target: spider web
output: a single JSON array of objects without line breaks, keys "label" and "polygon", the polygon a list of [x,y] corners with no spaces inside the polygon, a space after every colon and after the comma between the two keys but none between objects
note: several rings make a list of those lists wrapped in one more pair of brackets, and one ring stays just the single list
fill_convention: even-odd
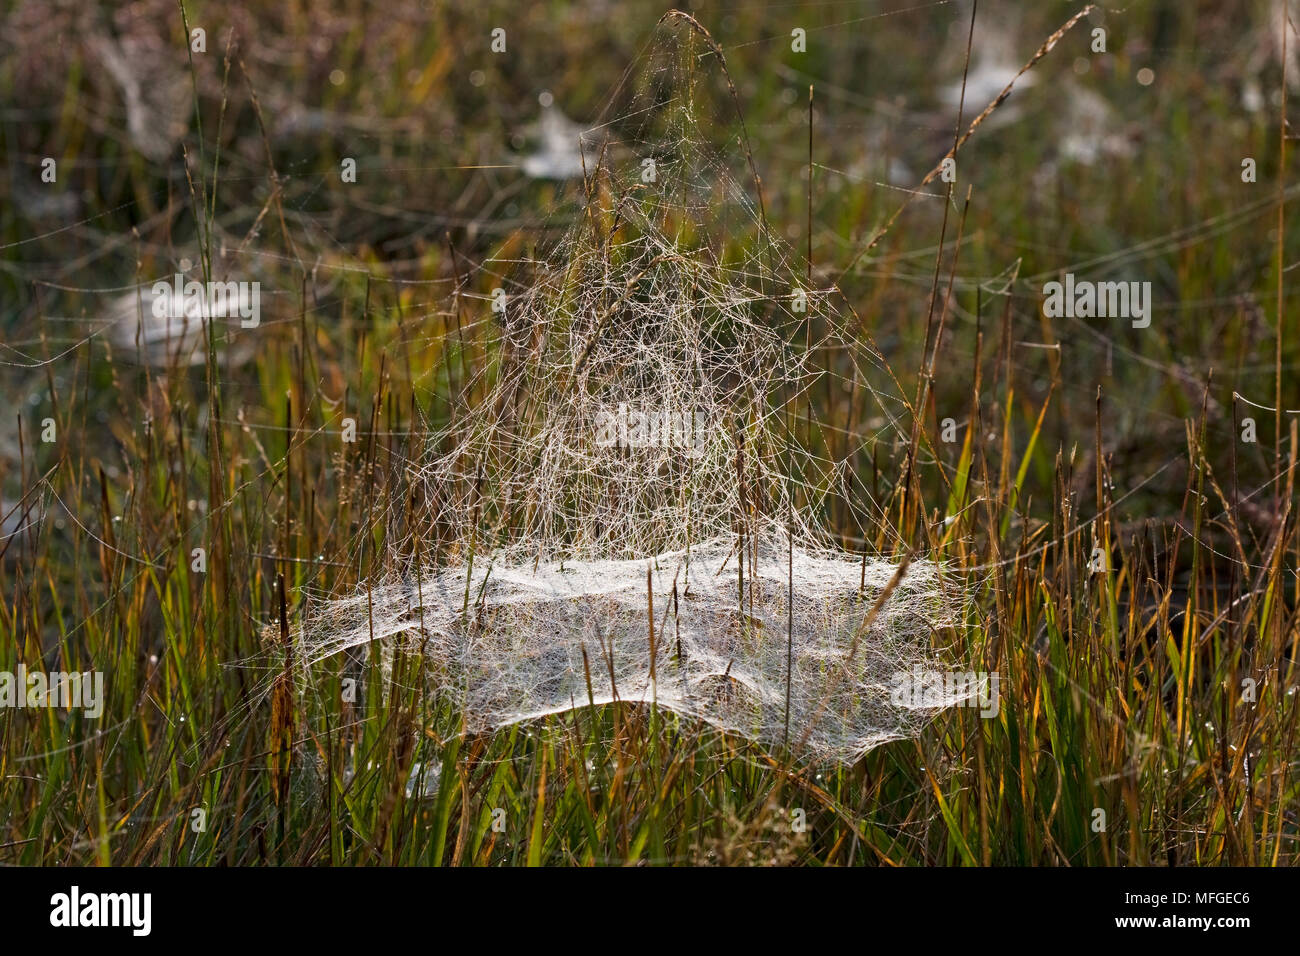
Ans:
[{"label": "spider web", "polygon": [[[917,561],[902,575],[894,562],[836,548],[823,518],[832,498],[860,512],[842,467],[808,452],[797,436],[817,429],[808,392],[824,382],[813,355],[847,354],[861,382],[881,378],[879,360],[855,340],[835,290],[816,290],[769,229],[737,94],[717,46],[691,19],[670,13],[609,100],[615,118],[588,131],[574,150],[597,158],[572,198],[571,227],[548,252],[494,263],[512,271],[488,302],[492,342],[423,459],[409,462],[406,478],[435,532],[421,535],[406,527],[407,501],[391,501],[387,539],[399,542],[392,572],[345,597],[309,600],[296,635],[300,665],[308,669],[352,648],[376,648],[388,662],[398,649],[423,655],[429,689],[461,711],[470,730],[487,730],[580,706],[620,701],[652,704],[772,747],[790,747],[806,758],[850,760],[883,742],[915,734],[939,708],[966,698],[928,696],[921,707],[894,699],[901,676],[933,663],[937,632],[963,621],[965,602],[939,566]],[[897,400],[868,384],[865,393],[890,425]],[[468,308],[458,287],[452,310]]]}]

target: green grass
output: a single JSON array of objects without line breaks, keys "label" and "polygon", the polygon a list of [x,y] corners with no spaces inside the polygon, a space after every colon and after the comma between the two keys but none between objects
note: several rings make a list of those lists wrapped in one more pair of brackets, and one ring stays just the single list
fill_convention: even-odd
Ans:
[{"label": "green grass", "polygon": [[[940,636],[954,658],[1000,674],[1000,714],[947,710],[917,739],[878,747],[852,766],[793,764],[746,741],[633,705],[589,707],[485,735],[465,735],[462,716],[424,693],[416,656],[399,656],[390,674],[359,654],[302,678],[277,635],[296,621],[306,591],[346,592],[385,570],[403,533],[375,516],[409,491],[400,464],[424,454],[423,432],[448,420],[461,386],[493,361],[482,322],[459,326],[436,284],[494,253],[517,255],[551,236],[560,188],[469,165],[491,165],[545,87],[576,117],[591,117],[647,39],[662,9],[643,4],[590,24],[557,2],[520,15],[490,2],[361,19],[360,4],[254,5],[227,67],[221,5],[186,4],[188,21],[208,24],[208,51],[191,66],[199,116],[170,164],[148,164],[126,144],[121,104],[79,51],[35,41],[60,25],[26,23],[27,49],[0,64],[0,88],[30,92],[2,129],[10,198],[38,181],[36,156],[60,156],[60,188],[83,198],[74,229],[3,204],[5,302],[2,380],[18,423],[0,466],[3,501],[40,504],[39,530],[0,542],[0,666],[106,672],[105,713],[0,709],[0,862],[23,864],[364,864],[485,865],[672,863],[851,865],[1293,865],[1299,861],[1296,460],[1294,421],[1244,404],[1300,406],[1293,330],[1275,355],[1274,323],[1295,330],[1295,310],[1276,270],[1300,258],[1293,228],[1278,236],[1278,112],[1240,110],[1241,51],[1262,5],[1150,2],[1108,16],[1112,54],[1076,75],[1073,61],[1090,56],[1084,26],[1066,36],[1010,100],[1026,118],[980,129],[960,153],[960,182],[946,228],[940,202],[914,202],[871,254],[842,276],[836,272],[892,214],[903,194],[845,176],[882,113],[863,104],[907,91],[912,110],[887,136],[922,175],[952,143],[952,120],[928,120],[937,108],[936,52],[965,22],[946,7],[834,27],[858,8],[695,9],[724,47],[744,108],[771,223],[801,251],[805,237],[806,85],[816,85],[813,261],[834,278],[910,400],[927,384],[911,447],[813,435],[814,452],[840,461],[887,507],[864,536],[878,552],[945,561],[977,598],[969,626]],[[276,294],[250,362],[149,369],[104,334],[84,340],[106,296],[89,292],[168,272],[183,248],[211,256],[250,235]],[[1116,251],[1135,277],[1154,279],[1160,310],[1146,335],[1106,323],[1055,325],[1039,311],[1036,277]],[[1134,124],[1135,153],[1034,184],[1055,146],[1042,132],[1071,82],[1086,82]],[[848,391],[814,392],[817,419],[865,435],[872,409]],[[294,100],[347,120],[283,139],[261,129],[251,92],[273,127]],[[1056,2],[1026,15],[1014,34],[1020,62],[1079,7]],[[495,62],[478,50],[499,21],[518,55]],[[357,155],[364,185],[349,194],[336,188],[339,156]],[[157,22],[178,54],[183,30],[176,6],[156,3]],[[971,186],[951,302],[944,307],[961,199]],[[436,793],[406,795],[413,769],[438,769]],[[790,27],[814,25],[806,58],[787,52]],[[1259,183],[1240,182],[1241,157],[1258,158]],[[1259,443],[1239,441],[1244,414],[1258,421]],[[826,522],[851,536],[847,513],[829,507]],[[337,436],[343,416],[358,421],[356,445]],[[957,443],[939,440],[945,417],[960,423]],[[492,277],[476,272],[471,294],[489,296]],[[1139,88],[1132,76],[1150,63],[1158,82]],[[42,419],[56,420],[57,442],[40,442]],[[363,688],[354,703],[342,701],[347,677]],[[196,547],[206,548],[206,572],[190,570]],[[755,237],[729,235],[732,254]]]}]

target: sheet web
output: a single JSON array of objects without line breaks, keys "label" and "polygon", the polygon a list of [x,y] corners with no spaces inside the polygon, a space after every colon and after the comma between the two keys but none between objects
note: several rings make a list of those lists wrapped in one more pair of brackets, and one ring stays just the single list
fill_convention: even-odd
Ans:
[{"label": "sheet web", "polygon": [[[892,561],[840,551],[822,524],[827,500],[850,497],[843,469],[804,449],[820,375],[810,358],[837,344],[855,361],[871,362],[827,291],[810,288],[800,267],[767,227],[735,92],[716,46],[683,18],[666,20],[610,101],[615,117],[585,134],[581,152],[589,163],[570,228],[547,253],[511,263],[489,317],[493,347],[465,387],[455,415],[407,477],[433,515],[434,535],[388,537],[399,542],[398,572],[345,596],[312,599],[296,632],[300,665],[311,668],[350,648],[404,649],[423,655],[430,690],[459,709],[469,729],[486,730],[577,707],[617,700],[650,704],[806,758],[849,760],[885,741],[915,734],[947,699],[927,698],[923,707],[895,703],[898,676],[932,664],[942,629],[964,622],[960,589],[932,563],[917,559],[868,623],[868,613],[898,570]],[[862,393],[892,422],[890,397],[869,386]],[[882,379],[878,369],[854,369],[863,382]],[[805,347],[810,315],[820,348]],[[406,502],[394,502],[393,529]]]}]

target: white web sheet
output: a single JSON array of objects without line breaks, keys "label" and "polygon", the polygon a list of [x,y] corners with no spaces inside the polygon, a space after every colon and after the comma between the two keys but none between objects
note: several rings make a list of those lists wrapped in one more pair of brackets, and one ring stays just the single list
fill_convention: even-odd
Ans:
[{"label": "white web sheet", "polygon": [[897,676],[926,661],[932,628],[958,624],[958,603],[944,600],[934,567],[912,567],[867,629],[862,627],[873,600],[897,570],[890,563],[790,547],[782,530],[774,529],[758,548],[758,562],[745,570],[743,610],[734,539],[720,538],[648,560],[601,560],[511,564],[477,561],[466,588],[465,568],[445,569],[426,579],[384,582],[370,593],[322,606],[308,630],[330,636],[313,647],[318,658],[371,641],[368,607],[375,607],[373,638],[426,656],[433,685],[467,716],[470,730],[489,729],[585,705],[622,701],[652,704],[777,748],[787,743],[814,757],[851,760],[877,744],[915,733],[937,709],[960,699],[928,700],[925,708],[893,703]]}]

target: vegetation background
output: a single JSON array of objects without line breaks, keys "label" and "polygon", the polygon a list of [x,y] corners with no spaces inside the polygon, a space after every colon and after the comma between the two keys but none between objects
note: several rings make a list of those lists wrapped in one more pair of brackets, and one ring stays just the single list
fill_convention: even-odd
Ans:
[{"label": "vegetation background", "polygon": [[[921,443],[827,444],[888,509],[867,544],[897,558],[911,548],[965,569],[981,590],[958,656],[1002,675],[998,717],[963,708],[944,712],[920,738],[876,748],[851,767],[794,765],[749,743],[624,705],[587,709],[486,735],[461,735],[458,715],[400,691],[338,706],[340,673],[311,688],[288,681],[284,647],[262,633],[298,619],[304,587],[342,593],[365,581],[386,552],[371,506],[401,492],[391,463],[418,452],[412,422],[445,419],[459,368],[486,359],[480,331],[449,336],[444,290],[452,286],[483,311],[494,281],[483,260],[552,237],[582,179],[541,177],[548,124],[593,122],[667,9],[646,2],[74,2],[14,0],[3,5],[0,377],[9,412],[0,420],[0,669],[104,670],[108,697],[100,720],[61,710],[0,709],[0,861],[23,864],[520,864],[697,863],[1057,865],[1294,864],[1300,832],[1297,773],[1295,419],[1299,333],[1289,274],[1300,257],[1285,115],[1300,86],[1300,39],[1273,0],[1141,0],[1093,11],[1056,41],[958,153],[958,182],[910,192],[952,146],[965,71],[964,128],[1082,4],[980,0],[972,36],[970,2],[683,3],[724,50],[763,184],[767,218],[824,282],[836,281],[908,395],[918,395]],[[257,339],[221,330],[168,339],[137,325],[133,288],[176,271],[222,268],[265,288]],[[1039,309],[1043,281],[1065,273],[1152,282],[1156,307],[1149,329],[1114,320],[1046,320]],[[855,436],[872,412],[848,393],[827,392],[816,413]],[[954,277],[937,345],[932,299]],[[361,423],[355,446],[336,439],[345,412]],[[907,199],[907,208],[867,256],[863,247]],[[340,184],[340,157],[357,158],[357,184]],[[508,53],[488,49],[493,28],[508,29]],[[193,27],[206,30],[205,52],[186,49]],[[808,87],[814,87],[810,202]],[[791,51],[792,29],[807,30],[807,52]],[[57,182],[41,182],[44,158],[57,160]],[[206,572],[191,570],[193,548],[206,548]]]}]

